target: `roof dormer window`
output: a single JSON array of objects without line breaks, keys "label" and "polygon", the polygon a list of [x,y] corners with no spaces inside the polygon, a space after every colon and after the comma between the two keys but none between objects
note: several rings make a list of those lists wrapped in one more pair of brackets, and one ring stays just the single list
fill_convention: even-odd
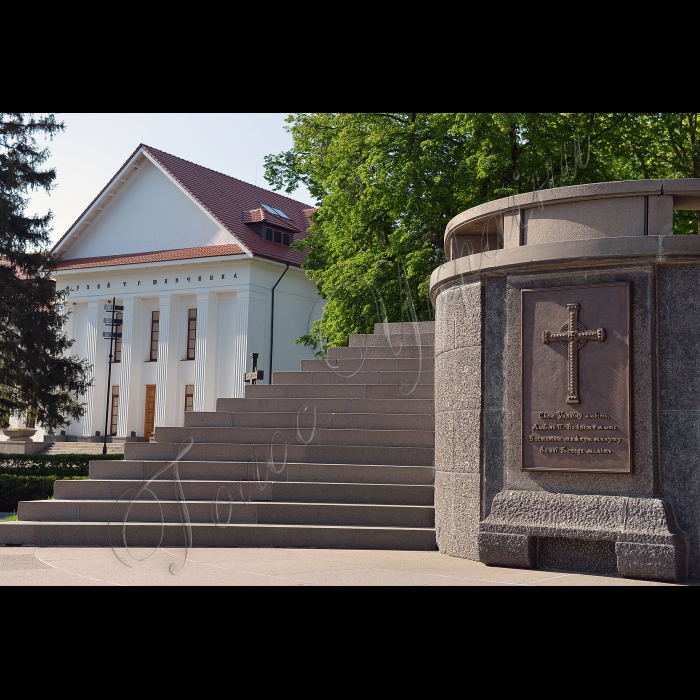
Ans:
[{"label": "roof dormer window", "polygon": [[264,236],[265,240],[280,244],[287,246],[290,246],[293,241],[293,236],[290,232],[285,232],[265,226],[264,229]]}]

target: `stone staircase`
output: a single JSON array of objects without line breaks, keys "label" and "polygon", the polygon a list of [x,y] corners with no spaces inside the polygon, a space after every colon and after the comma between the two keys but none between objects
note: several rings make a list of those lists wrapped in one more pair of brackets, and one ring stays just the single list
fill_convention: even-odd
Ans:
[{"label": "stone staircase", "polygon": [[[71,442],[53,442],[45,449],[38,453],[42,455],[81,454],[102,454],[103,447],[103,443],[89,442]],[[124,453],[124,442],[107,442],[107,454],[120,454]]]},{"label": "stone staircase", "polygon": [[18,522],[0,523],[0,544],[73,545],[123,545],[125,535],[128,546],[224,546],[354,548],[436,550],[433,498],[434,468],[434,323],[411,324],[376,324],[374,335],[352,335],[349,348],[330,348],[327,361],[303,360],[300,372],[274,372],[274,384],[247,386],[244,399],[219,398],[216,412],[186,414],[185,427],[156,427],[154,443],[129,442],[124,445],[125,461],[91,461],[89,481],[56,481],[53,501],[19,502]]}]

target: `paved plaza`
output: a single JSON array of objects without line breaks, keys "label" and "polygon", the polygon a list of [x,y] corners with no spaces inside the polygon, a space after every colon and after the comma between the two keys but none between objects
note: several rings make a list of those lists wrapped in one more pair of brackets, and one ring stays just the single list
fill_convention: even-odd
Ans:
[{"label": "paved plaza", "polygon": [[24,547],[0,547],[0,586],[171,585],[199,586],[206,585],[270,586],[287,585],[336,585],[391,586],[406,585],[453,586],[647,586],[672,585],[617,577],[489,567],[477,562],[450,557],[437,552],[413,551],[252,548],[202,548],[187,550],[174,548],[125,550],[106,547]]}]

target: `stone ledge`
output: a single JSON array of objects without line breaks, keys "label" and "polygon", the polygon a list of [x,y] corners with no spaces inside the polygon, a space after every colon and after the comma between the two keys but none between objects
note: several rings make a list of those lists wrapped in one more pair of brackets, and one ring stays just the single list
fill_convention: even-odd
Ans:
[{"label": "stone ledge", "polygon": [[533,556],[534,539],[539,537],[594,541],[615,541],[618,573],[624,576],[676,581],[684,580],[686,563],[685,535],[678,528],[672,510],[664,500],[659,498],[631,498],[616,496],[566,494],[530,491],[503,491],[494,498],[489,516],[479,524],[479,554],[481,562],[492,565],[513,566],[535,567]]},{"label": "stone ledge", "polygon": [[430,298],[434,305],[439,294],[452,287],[474,283],[481,276],[516,272],[520,269],[530,272],[555,268],[613,264],[650,262],[655,263],[691,261],[700,262],[700,236],[671,236],[627,236],[546,243],[502,249],[455,259],[435,269],[431,275],[430,286]]},{"label": "stone ledge", "polygon": [[685,208],[696,209],[700,204],[700,178],[678,178],[662,180],[632,180],[592,183],[545,189],[507,197],[485,203],[462,212],[449,221],[444,234],[445,252],[449,255],[449,241],[455,236],[466,235],[479,236],[490,221],[501,231],[503,227],[502,216],[524,210],[560,204],[615,198],[669,196],[674,197],[674,208]]},{"label": "stone ledge", "polygon": [[52,443],[41,442],[10,440],[6,441],[0,442],[0,454],[23,454],[30,455],[39,453],[48,447]]},{"label": "stone ledge", "polygon": [[[454,217],[447,225],[444,237],[445,243],[454,235],[465,235],[469,230],[469,224],[479,223],[490,217],[499,217],[509,212],[554,204],[621,197],[661,195],[665,191],[663,186],[667,181],[658,180],[636,180],[603,182],[544,189],[499,199],[468,209]],[[697,193],[697,189],[692,186],[696,183],[691,179],[685,188]]]}]

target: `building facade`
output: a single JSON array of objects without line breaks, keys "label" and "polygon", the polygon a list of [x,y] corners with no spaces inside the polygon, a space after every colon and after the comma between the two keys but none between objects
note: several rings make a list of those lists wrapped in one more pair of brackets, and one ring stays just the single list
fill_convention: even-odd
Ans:
[{"label": "building facade", "polygon": [[[258,353],[258,368],[264,371],[263,383],[270,383],[270,371],[299,370],[299,360],[314,357],[310,349],[294,343],[323,312],[315,286],[300,269],[306,255],[289,247],[306,235],[314,208],[141,144],[53,249],[62,258],[55,275],[58,288],[69,288],[67,334],[76,340],[71,352],[91,363],[94,382],[84,398],[88,411],[82,420],[67,427],[66,435],[87,438],[106,434],[124,438],[148,439],[156,426],[183,426],[185,411],[215,411],[217,397],[243,397],[245,372],[250,371],[250,353]],[[117,315],[121,337],[114,341],[111,374],[108,384],[110,343],[105,306],[113,301],[124,309]]]}]

